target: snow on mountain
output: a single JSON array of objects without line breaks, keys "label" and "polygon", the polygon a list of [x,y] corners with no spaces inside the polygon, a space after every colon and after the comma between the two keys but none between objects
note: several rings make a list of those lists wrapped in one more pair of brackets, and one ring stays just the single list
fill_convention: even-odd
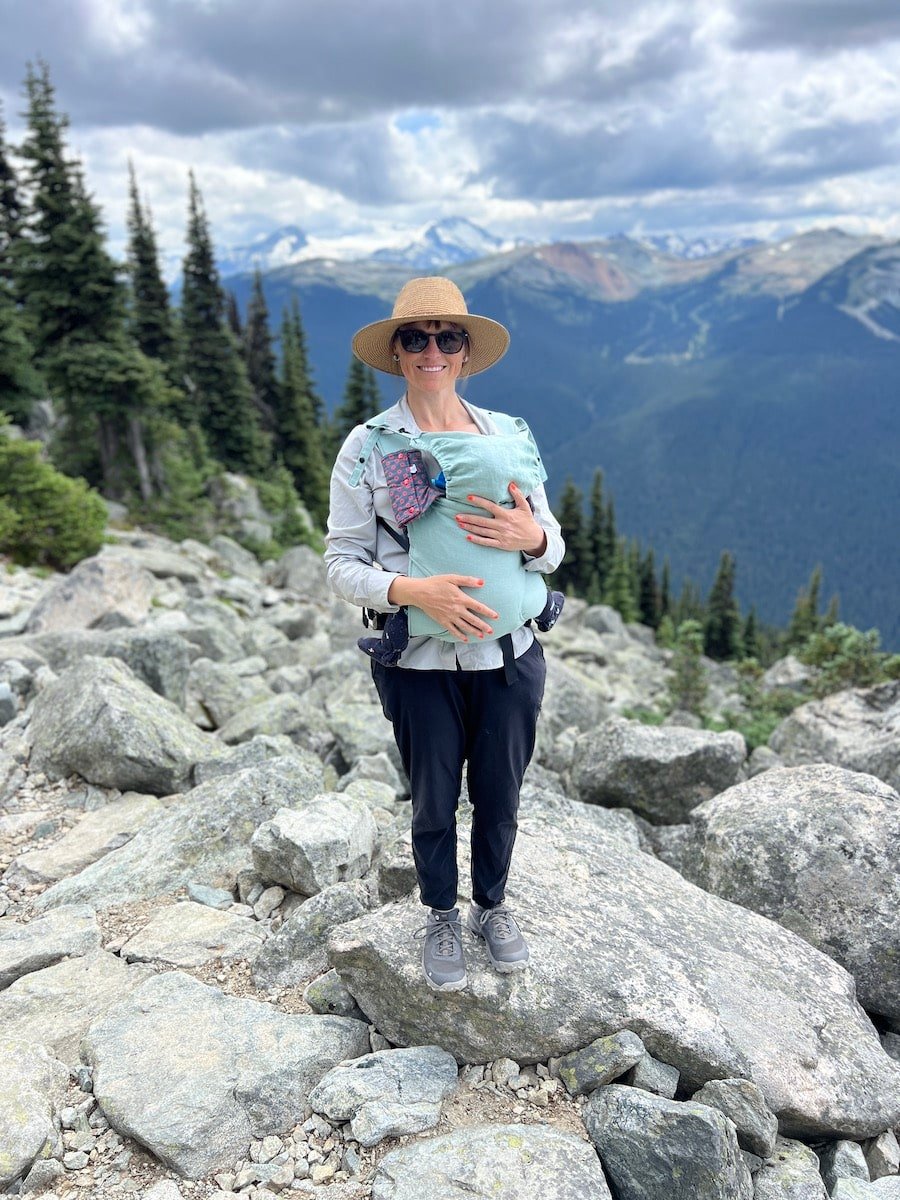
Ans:
[{"label": "snow on mountain", "polygon": [[632,239],[677,257],[685,259],[696,259],[708,257],[723,251],[743,249],[758,244],[758,239],[724,235],[709,235],[691,238],[674,232],[656,235],[631,235]]},{"label": "snow on mountain", "polygon": [[373,261],[399,264],[418,269],[432,269],[456,263],[471,261],[509,248],[513,244],[495,236],[464,218],[449,218],[427,225],[412,241],[402,245],[382,247],[371,255]]},{"label": "snow on mountain", "polygon": [[307,235],[299,227],[291,225],[281,227],[268,234],[261,234],[247,245],[229,248],[216,257],[220,273],[224,277],[253,271],[257,266],[263,272],[298,261],[304,257],[304,251],[308,244]]}]

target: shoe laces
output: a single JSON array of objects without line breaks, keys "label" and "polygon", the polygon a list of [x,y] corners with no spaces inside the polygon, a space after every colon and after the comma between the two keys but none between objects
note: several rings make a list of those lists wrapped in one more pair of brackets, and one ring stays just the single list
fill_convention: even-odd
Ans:
[{"label": "shoe laces", "polygon": [[506,905],[502,904],[490,909],[485,910],[479,919],[482,925],[489,924],[494,938],[499,941],[511,940],[515,938],[517,930],[512,915]]},{"label": "shoe laces", "polygon": [[415,931],[413,936],[418,939],[423,937],[427,940],[431,938],[434,944],[433,952],[436,957],[443,958],[453,958],[461,945],[458,920],[452,920],[442,917],[432,919]]}]

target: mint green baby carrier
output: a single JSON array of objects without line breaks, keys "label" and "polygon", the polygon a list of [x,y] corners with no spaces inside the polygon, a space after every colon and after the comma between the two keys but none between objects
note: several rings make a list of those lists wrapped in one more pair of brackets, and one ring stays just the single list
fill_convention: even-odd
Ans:
[{"label": "mint green baby carrier", "polygon": [[[547,586],[540,572],[526,571],[522,554],[469,542],[455,520],[458,514],[485,515],[486,510],[467,501],[468,495],[477,495],[507,508],[515,507],[507,487],[513,480],[527,498],[547,477],[531,433],[524,419],[495,413],[489,414],[501,431],[497,435],[450,432],[407,434],[388,427],[378,416],[365,424],[370,431],[349,482],[357,487],[367,460],[375,447],[382,456],[397,450],[417,449],[435,458],[446,482],[446,493],[406,526],[409,543],[409,577],[418,578],[444,574],[462,574],[484,579],[483,588],[462,589],[499,614],[487,639],[499,639],[541,613],[547,601]],[[410,636],[426,635],[449,641],[459,640],[420,609],[410,605],[408,612]]]}]

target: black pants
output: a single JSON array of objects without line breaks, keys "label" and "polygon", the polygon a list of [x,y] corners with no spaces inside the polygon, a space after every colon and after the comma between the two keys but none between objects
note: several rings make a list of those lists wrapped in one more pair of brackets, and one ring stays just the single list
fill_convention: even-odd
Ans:
[{"label": "black pants", "polygon": [[372,664],[373,677],[385,714],[391,720],[400,755],[412,786],[412,843],[422,902],[431,908],[450,909],[457,903],[456,818],[464,761],[473,813],[471,842],[472,898],[483,907],[493,907],[502,902],[516,833],[519,790],[534,748],[536,723],[543,694],[546,671],[542,648],[537,641],[516,661],[518,680],[508,685],[502,668],[488,671],[422,671]]}]

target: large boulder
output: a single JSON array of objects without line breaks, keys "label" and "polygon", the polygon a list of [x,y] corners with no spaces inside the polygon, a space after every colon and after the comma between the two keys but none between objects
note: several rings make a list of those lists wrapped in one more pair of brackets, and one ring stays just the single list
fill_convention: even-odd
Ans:
[{"label": "large boulder", "polygon": [[900,1119],[900,1068],[884,1051],[873,1027],[857,1003],[852,978],[837,964],[783,927],[698,889],[660,861],[635,850],[626,837],[561,808],[546,818],[521,819],[507,895],[531,947],[531,969],[508,977],[492,971],[482,945],[468,946],[469,988],[458,993],[434,995],[425,985],[412,932],[423,923],[423,910],[412,895],[339,928],[330,941],[330,958],[362,1009],[390,1041],[398,1045],[439,1044],[462,1061],[478,1063],[505,1056],[520,1062],[536,1062],[577,1049],[604,1035],[631,1028],[653,1056],[679,1069],[686,1089],[723,1076],[753,1078],[787,1133],[874,1136]]},{"label": "large boulder", "polygon": [[677,823],[683,821],[693,807],[736,783],[740,778],[747,751],[743,737],[735,732],[720,733],[676,727],[655,727],[613,716],[598,728],[582,734],[576,741],[572,769],[572,779],[579,798],[589,803],[628,807],[654,823]]},{"label": "large boulder", "polygon": [[827,1200],[828,1196],[819,1168],[819,1161],[815,1153],[801,1142],[778,1136],[773,1156],[764,1162],[754,1177],[754,1200]]},{"label": "large boulder", "polygon": [[124,662],[138,678],[155,692],[183,708],[185,701],[185,688],[189,667],[188,645],[181,637],[153,630],[128,628],[112,630],[89,630],[42,634],[29,639],[31,645],[44,657],[55,672],[60,673],[87,657],[115,657]]},{"label": "large boulder", "polygon": [[111,1125],[121,1134],[135,1138],[172,1169],[192,1179],[229,1166],[249,1152],[251,1139],[282,1133],[302,1121],[308,1092],[339,1061],[359,1057],[370,1049],[367,1025],[350,1018],[284,1014],[253,1000],[232,998],[175,970],[153,977],[92,1025],[83,1042],[83,1056],[93,1068],[93,1092]]},{"label": "large boulder", "polygon": [[165,796],[190,786],[194,765],[223,753],[220,744],[196,728],[176,705],[156,694],[117,659],[88,657],[64,672],[37,696],[28,735],[32,748],[31,767],[44,771],[53,780],[76,773],[91,783]]},{"label": "large boulder", "polygon": [[275,933],[270,936],[255,959],[252,968],[253,981],[258,988],[271,988],[292,986],[327,971],[327,939],[335,928],[362,915],[367,909],[365,885],[358,883],[337,883],[327,887],[306,900],[290,913]]},{"label": "large boulder", "polygon": [[0,1189],[5,1189],[25,1174],[39,1155],[56,1141],[54,1118],[64,1099],[68,1082],[68,1068],[40,1047],[15,1038],[5,1032],[0,1038]]},{"label": "large boulder", "polygon": [[825,762],[878,777],[900,792],[900,681],[893,681],[864,689],[849,689],[800,706],[776,728],[769,740],[770,747],[790,766]]},{"label": "large boulder", "polygon": [[40,1045],[70,1066],[77,1066],[80,1040],[92,1021],[146,979],[152,969],[139,965],[130,966],[114,955],[101,950],[96,950],[79,957],[64,960],[19,978],[0,994],[0,1027],[7,1036]]},{"label": "large boulder", "polygon": [[597,1154],[583,1139],[557,1130],[520,1124],[461,1129],[444,1136],[417,1142],[387,1154],[379,1163],[372,1185],[371,1200],[509,1200],[610,1200],[610,1193]]},{"label": "large boulder", "polygon": [[89,629],[105,625],[110,626],[133,625],[141,621],[149,612],[154,586],[153,576],[138,564],[126,558],[118,559],[105,554],[82,560],[68,575],[61,577],[33,608],[27,626],[29,632],[38,633]]},{"label": "large boulder", "polygon": [[693,839],[680,861],[684,874],[707,890],[778,921],[842,964],[855,978],[860,1000],[867,1009],[900,1020],[900,954],[898,950],[898,914],[900,910],[900,794],[877,778],[826,764],[770,770],[704,803],[691,813]]},{"label": "large boulder", "polygon": [[255,828],[285,805],[303,806],[323,789],[321,765],[309,755],[301,757],[280,757],[200,785],[144,827],[126,844],[73,876],[52,886],[35,901],[40,909],[73,902],[87,902],[100,907],[170,892],[189,883],[232,886],[239,870],[251,867],[249,844]]},{"label": "large boulder", "polygon": [[599,1153],[617,1200],[670,1200],[673,1194],[694,1200],[753,1200],[753,1186],[750,1174],[741,1154],[734,1126],[720,1111],[699,1103],[670,1100],[633,1087],[611,1084],[593,1092],[584,1109],[585,1126]]},{"label": "large boulder", "polygon": [[264,937],[263,928],[254,920],[227,912],[218,911],[201,903],[183,901],[172,905],[166,905],[156,912],[149,922],[123,945],[120,954],[127,962],[147,962],[178,967],[197,967],[214,960],[251,959],[258,953]]}]

